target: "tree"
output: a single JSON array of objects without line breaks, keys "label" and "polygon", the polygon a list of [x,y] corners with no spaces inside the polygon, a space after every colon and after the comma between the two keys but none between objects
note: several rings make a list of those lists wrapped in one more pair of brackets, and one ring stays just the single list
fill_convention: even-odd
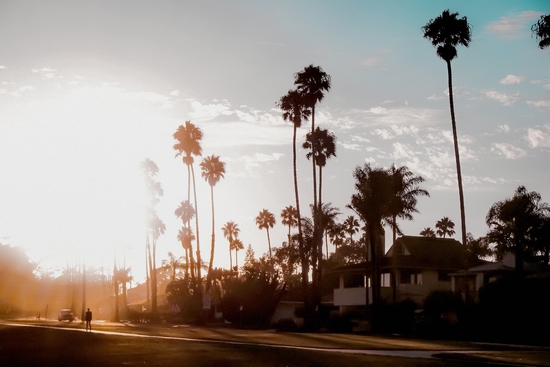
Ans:
[{"label": "tree", "polygon": [[177,257],[171,252],[168,252],[168,259],[163,259],[161,269],[166,272],[170,273],[170,281],[176,281],[176,275],[177,271],[186,267],[185,261],[183,258],[183,256]]},{"label": "tree", "polygon": [[550,46],[550,15],[541,15],[540,19],[534,24],[531,28],[533,34],[539,42],[539,49],[543,49]]},{"label": "tree", "polygon": [[[336,217],[341,214],[338,208],[333,207],[331,203],[321,204],[320,209],[321,223],[321,227],[324,231],[325,242],[326,252],[326,258],[328,258],[328,243],[329,229],[336,225]],[[321,261],[321,259],[318,260]]]},{"label": "tree", "polygon": [[[283,112],[282,116],[284,121],[292,122],[293,126],[293,173],[295,196],[296,204],[297,218],[301,218],[301,213],[300,209],[296,159],[297,155],[296,150],[296,136],[297,128],[301,127],[302,120],[307,120],[311,115],[311,111],[308,107],[304,97],[298,90],[289,90],[287,94],[281,97],[277,105]],[[309,269],[306,265],[307,261],[304,254],[306,253],[302,231],[301,220],[298,220],[298,242],[302,267],[302,283],[304,296],[308,295]],[[309,302],[306,296],[304,297],[304,308],[309,309]]]},{"label": "tree", "polygon": [[430,237],[436,237],[436,235],[432,228],[430,227],[425,227],[420,233],[421,236]]},{"label": "tree", "polygon": [[234,269],[233,268],[232,261],[232,243],[235,238],[237,238],[238,234],[241,231],[238,227],[238,225],[231,221],[225,224],[222,228],[222,232],[225,238],[227,238],[229,243],[230,265],[230,270]]},{"label": "tree", "polygon": [[550,240],[550,207],[548,203],[542,202],[540,194],[536,192],[530,192],[523,186],[519,186],[514,193],[513,197],[493,204],[486,216],[486,222],[490,229],[487,236],[490,243],[494,243],[497,256],[501,258],[506,251],[514,251],[516,270],[521,276],[523,270],[524,255],[534,256],[540,253],[545,253],[545,261],[548,262],[548,244]]},{"label": "tree", "polygon": [[150,218],[150,228],[152,240],[152,252],[149,256],[149,270],[151,278],[151,309],[154,314],[157,308],[157,304],[158,284],[157,279],[156,256],[156,249],[157,239],[165,232],[166,228],[164,224],[156,214]]},{"label": "tree", "polygon": [[391,184],[392,196],[389,204],[390,210],[390,217],[386,220],[392,229],[392,243],[395,243],[397,235],[402,233],[397,223],[397,218],[405,220],[413,220],[412,213],[418,213],[417,204],[417,196],[429,196],[428,191],[419,187],[420,183],[424,182],[423,176],[415,176],[405,165],[397,168],[392,164],[388,171],[391,178]]},{"label": "tree", "polygon": [[269,228],[273,228],[273,227],[276,222],[274,215],[266,209],[263,209],[256,218],[256,224],[260,230],[266,228],[268,243],[270,257],[272,255],[269,232]]},{"label": "tree", "polygon": [[349,235],[349,239],[348,240],[350,243],[353,242],[353,235],[357,233],[359,230],[360,225],[356,218],[352,215],[350,215],[344,220],[343,225],[343,231]]},{"label": "tree", "polygon": [[444,238],[448,235],[451,236],[455,234],[454,227],[455,227],[455,223],[447,217],[443,217],[443,218],[436,222],[437,234],[438,235]]},{"label": "tree", "polygon": [[456,45],[461,45],[468,47],[471,40],[471,26],[468,24],[467,17],[458,18],[459,13],[451,13],[446,9],[441,15],[431,20],[422,28],[424,32],[424,38],[429,39],[434,47],[437,46],[437,55],[445,61],[447,65],[448,83],[450,109],[454,144],[454,148],[457,173],[461,218],[462,244],[466,243],[466,227],[464,197],[462,182],[462,176],[460,162],[458,142],[454,109],[452,80],[451,61],[457,57]]},{"label": "tree", "polygon": [[[389,205],[392,196],[391,187],[391,177],[386,169],[378,168],[373,168],[367,163],[362,168],[358,166],[354,171],[353,175],[355,179],[355,187],[356,193],[352,195],[351,203],[348,207],[355,211],[355,212],[366,225],[366,232],[368,236],[368,248],[370,248],[370,255],[372,274],[372,300],[374,313],[381,302],[380,287],[380,280],[379,259],[384,251],[384,245],[380,240],[381,236],[384,232],[383,227],[383,220],[389,216],[391,212]],[[377,327],[377,315],[373,313],[372,318],[374,331]],[[367,297],[367,305],[368,303],[368,287],[366,287]]]},{"label": "tree", "polygon": [[[118,284],[122,285],[122,294],[123,298],[122,299],[125,312],[127,309],[127,283],[131,282],[133,278],[130,274],[131,268],[115,268],[114,275],[113,275],[115,283],[115,287],[117,294],[119,289]],[[118,302],[117,307],[118,309]]]},{"label": "tree", "polygon": [[[174,139],[178,142],[172,148],[177,151],[176,157],[183,155],[182,160],[184,164],[186,164],[188,171],[188,201],[190,201],[190,181],[192,178],[195,210],[195,227],[197,247],[197,260],[198,264],[197,268],[198,280],[201,281],[201,260],[199,234],[199,223],[196,191],[194,171],[193,163],[194,161],[193,155],[198,156],[202,156],[202,148],[199,142],[202,140],[203,134],[202,130],[189,121],[185,121],[185,125],[180,125],[173,135]],[[203,291],[202,290],[199,286],[199,291]]]},{"label": "tree", "polygon": [[235,252],[236,268],[238,273],[238,267],[239,269],[238,262],[238,251],[244,249],[244,246],[241,240],[237,238],[234,238],[231,243],[231,248],[236,251]]},{"label": "tree", "polygon": [[467,240],[466,247],[474,259],[484,259],[489,258],[493,256],[493,252],[489,245],[489,242],[486,237],[480,237],[476,239],[472,234],[473,233],[468,232],[467,236]]},{"label": "tree", "polygon": [[188,265],[191,264],[191,275],[194,280],[195,269],[194,268],[194,261],[191,241],[195,239],[189,226],[190,221],[195,215],[195,210],[192,204],[187,200],[181,202],[179,207],[175,210],[174,214],[183,221],[183,227],[178,235],[178,239],[182,245],[185,252],[186,258],[186,275],[190,274],[189,273]]},{"label": "tree", "polygon": [[282,222],[281,223],[288,226],[288,243],[290,243],[291,239],[291,228],[296,227],[298,223],[298,214],[296,208],[295,208],[291,205],[284,208],[281,213]]},{"label": "tree", "polygon": [[[225,171],[225,163],[219,160],[219,156],[212,155],[205,158],[200,164],[202,177],[207,181],[210,186],[212,208],[211,206],[212,216],[212,222],[211,247],[210,260],[208,270],[209,278],[212,271],[214,257],[215,245],[215,231],[214,200],[213,187],[224,177]],[[208,288],[211,282],[207,282],[207,286]]]}]

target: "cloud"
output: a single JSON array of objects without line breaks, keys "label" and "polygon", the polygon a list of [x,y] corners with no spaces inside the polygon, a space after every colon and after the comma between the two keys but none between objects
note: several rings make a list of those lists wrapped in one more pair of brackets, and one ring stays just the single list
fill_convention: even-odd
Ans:
[{"label": "cloud", "polygon": [[524,157],[526,154],[526,152],[520,148],[514,146],[508,143],[493,143],[490,151],[497,153],[498,155],[503,156],[508,159],[518,159]]},{"label": "cloud", "polygon": [[220,103],[208,104],[204,104],[194,99],[186,99],[191,105],[193,111],[189,113],[189,117],[193,120],[200,121],[208,121],[212,120],[221,115],[227,116],[234,113],[231,109],[231,105],[227,101]]},{"label": "cloud", "polygon": [[443,99],[446,98],[442,96],[438,96],[434,94],[430,95],[432,96],[427,97],[428,100],[434,101],[438,101]]},{"label": "cloud", "polygon": [[505,125],[499,125],[498,128],[499,131],[504,133],[508,133],[510,131],[510,127],[508,125],[504,124]]},{"label": "cloud", "polygon": [[519,84],[525,80],[526,79],[522,76],[518,76],[510,74],[500,81],[501,84]]},{"label": "cloud", "polygon": [[547,84],[543,85],[543,88],[549,90],[550,90],[550,84]]},{"label": "cloud", "polygon": [[393,125],[388,129],[376,129],[371,132],[371,134],[380,136],[384,140],[389,140],[394,138],[397,136],[409,135],[408,136],[417,134],[419,130],[417,127],[412,125],[409,127],[405,126]]},{"label": "cloud", "polygon": [[382,51],[377,51],[375,54],[370,56],[363,59],[358,62],[358,66],[362,68],[375,69],[381,68],[386,62],[386,55],[390,53],[390,51],[388,50],[380,50]]},{"label": "cloud", "polygon": [[363,150],[363,147],[361,145],[357,144],[352,144],[338,141],[337,144],[348,150],[353,150],[358,151]]},{"label": "cloud", "polygon": [[0,69],[6,69],[7,67],[3,65],[0,65]]},{"label": "cloud", "polygon": [[550,124],[546,124],[539,129],[531,128],[528,129],[526,139],[528,140],[530,147],[536,148],[535,147],[550,148]]},{"label": "cloud", "polygon": [[245,164],[245,170],[253,170],[260,167],[262,163],[277,161],[285,154],[277,153],[267,154],[259,153],[255,153],[254,156],[242,156],[237,160]]},{"label": "cloud", "polygon": [[490,32],[499,34],[505,37],[510,37],[515,36],[519,34],[521,30],[525,28],[526,23],[538,18],[542,13],[533,11],[525,11],[520,14],[514,15],[510,17],[501,17],[499,21],[493,22],[486,27]]},{"label": "cloud", "polygon": [[180,96],[180,92],[179,90],[175,90],[171,92],[170,95],[170,96],[174,96],[176,97]]},{"label": "cloud", "polygon": [[498,92],[494,90],[482,90],[481,92],[485,97],[496,101],[499,102],[505,106],[511,106],[517,101],[519,97],[519,93],[518,93],[511,95]]},{"label": "cloud", "polygon": [[528,100],[526,103],[531,107],[533,107],[541,111],[548,112],[550,112],[550,100],[544,100],[534,101]]},{"label": "cloud", "polygon": [[34,73],[38,73],[42,75],[44,77],[48,79],[52,79],[56,77],[55,76],[56,69],[46,68],[42,68],[40,69],[31,69],[31,72]]}]

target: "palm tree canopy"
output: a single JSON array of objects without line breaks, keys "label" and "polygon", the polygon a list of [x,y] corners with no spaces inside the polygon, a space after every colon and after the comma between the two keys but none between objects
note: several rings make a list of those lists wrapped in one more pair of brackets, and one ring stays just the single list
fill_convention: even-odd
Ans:
[{"label": "palm tree canopy", "polygon": [[358,220],[352,215],[346,218],[343,223],[343,230],[352,237],[353,235],[359,231],[359,225],[360,227]]},{"label": "palm tree canopy", "polygon": [[380,168],[372,168],[368,162],[362,167],[356,167],[353,175],[356,181],[355,184],[356,193],[352,195],[350,208],[354,210],[366,224],[376,226],[381,225],[381,221],[389,216],[391,212],[389,206],[391,199],[391,178],[387,170]]},{"label": "palm tree canopy", "polygon": [[191,228],[186,227],[182,227],[178,232],[177,238],[180,243],[181,243],[183,248],[188,250],[191,249],[191,242],[196,239]]},{"label": "palm tree canopy", "polygon": [[172,148],[178,151],[176,157],[183,154],[185,155],[184,159],[184,163],[189,164],[193,163],[192,159],[192,155],[201,156],[202,154],[202,148],[199,142],[202,140],[203,134],[202,130],[195,125],[189,121],[185,121],[185,125],[180,125],[176,131],[172,136],[178,141]]},{"label": "palm tree canopy", "polygon": [[296,90],[289,90],[287,94],[281,97],[279,101],[275,104],[283,111],[282,118],[286,121],[292,122],[296,128],[300,127],[303,120],[307,121],[311,114],[311,110],[307,107],[306,102],[303,96]]},{"label": "palm tree canopy", "polygon": [[317,127],[314,132],[308,132],[306,135],[306,141],[303,143],[302,148],[311,150],[306,154],[306,158],[309,159],[313,156],[316,164],[321,167],[326,166],[326,161],[332,157],[336,157],[336,143],[335,145],[336,138],[334,134],[326,129],[321,129]]},{"label": "palm tree canopy", "polygon": [[425,227],[420,233],[421,236],[428,237],[435,237],[436,235],[434,231],[429,227]]},{"label": "palm tree canopy", "polygon": [[331,77],[319,66],[315,66],[311,65],[307,66],[301,71],[294,74],[295,80],[294,84],[298,86],[297,90],[306,98],[306,103],[309,107],[313,107],[316,103],[321,101],[324,97],[324,92],[328,92],[331,87]]},{"label": "palm tree canopy", "polygon": [[437,229],[437,234],[445,238],[447,234],[448,235],[451,236],[455,233],[454,229],[455,225],[455,223],[447,217],[444,217],[438,221],[437,222],[435,226]]},{"label": "palm tree canopy", "polygon": [[276,223],[275,216],[270,212],[266,209],[263,209],[256,218],[256,225],[257,225],[259,229],[264,229],[273,228],[274,224]]},{"label": "palm tree canopy", "polygon": [[193,206],[188,200],[183,200],[180,204],[176,209],[174,213],[176,217],[181,218],[183,223],[186,223],[192,219],[195,215],[195,210]]},{"label": "palm tree canopy", "polygon": [[238,227],[238,225],[231,221],[225,224],[222,228],[222,230],[224,237],[231,241],[238,236],[238,232],[239,234],[240,230]]},{"label": "palm tree canopy", "polygon": [[240,239],[236,238],[234,238],[231,242],[230,249],[233,250],[238,251],[244,249],[244,247],[243,243]]},{"label": "palm tree canopy", "polygon": [[451,13],[448,9],[443,11],[441,15],[429,21],[422,29],[424,33],[423,37],[430,40],[433,46],[437,46],[437,55],[444,60],[449,62],[457,56],[456,46],[461,45],[468,47],[471,40],[471,26],[468,24],[467,17],[458,18],[459,13]]},{"label": "palm tree canopy", "polygon": [[201,176],[207,181],[210,186],[215,186],[217,182],[219,182],[221,178],[224,178],[225,170],[225,163],[219,160],[219,156],[212,155],[202,159],[204,160],[200,163],[201,171]]},{"label": "palm tree canopy", "polygon": [[297,219],[298,216],[296,208],[292,206],[287,206],[282,210],[281,215],[282,221],[281,223],[286,226],[295,227],[298,225]]},{"label": "palm tree canopy", "polygon": [[550,46],[550,15],[541,15],[540,19],[530,28],[538,41],[539,39],[539,49],[543,49]]},{"label": "palm tree canopy", "polygon": [[149,177],[154,177],[158,173],[159,169],[155,162],[148,158],[147,158],[142,162],[140,163],[140,167],[143,173],[144,173]]}]

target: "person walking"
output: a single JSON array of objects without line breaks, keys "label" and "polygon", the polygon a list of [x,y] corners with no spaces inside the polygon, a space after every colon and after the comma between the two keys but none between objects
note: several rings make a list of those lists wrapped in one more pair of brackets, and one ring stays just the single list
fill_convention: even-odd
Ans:
[{"label": "person walking", "polygon": [[87,311],[85,312],[86,330],[86,331],[90,330],[91,332],[92,328],[91,325],[92,317],[92,313],[90,310],[90,308],[87,308]]}]

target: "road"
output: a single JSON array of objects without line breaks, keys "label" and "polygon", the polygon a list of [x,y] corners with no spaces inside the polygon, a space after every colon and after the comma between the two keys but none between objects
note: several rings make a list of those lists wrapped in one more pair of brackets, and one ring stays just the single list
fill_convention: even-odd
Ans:
[{"label": "road", "polygon": [[550,366],[550,348],[458,342],[427,341],[388,337],[344,334],[312,333],[282,333],[269,330],[238,330],[221,327],[203,328],[180,325],[164,325],[156,326],[95,322],[93,332],[85,332],[83,324],[52,321],[19,320],[13,321],[0,321],[0,366],[232,366],[353,366]]}]

